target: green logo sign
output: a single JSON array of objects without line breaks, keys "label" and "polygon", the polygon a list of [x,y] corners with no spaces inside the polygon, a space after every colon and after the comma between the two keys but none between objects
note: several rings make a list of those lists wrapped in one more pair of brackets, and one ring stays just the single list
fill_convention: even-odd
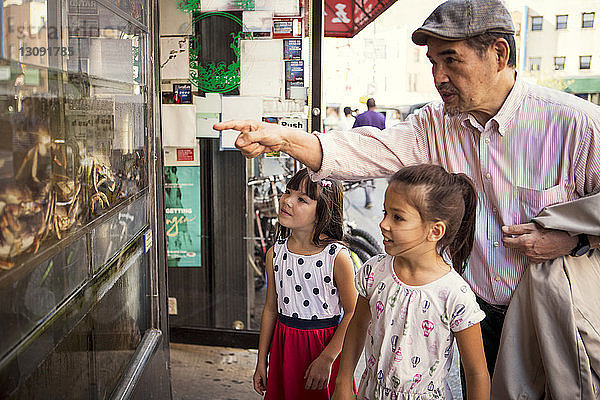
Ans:
[{"label": "green logo sign", "polygon": [[[191,0],[187,2],[183,0],[179,2],[179,7],[182,11],[191,13],[195,16],[192,21],[193,25],[207,18],[225,18],[233,21],[240,26],[240,31],[236,32],[230,33],[231,39],[229,46],[234,54],[234,60],[229,64],[223,61],[219,62],[204,62],[200,58],[202,47],[202,40],[200,32],[190,39],[190,55],[189,59],[190,75],[190,82],[201,91],[209,93],[226,93],[239,87],[240,83],[240,39],[252,39],[251,33],[243,33],[243,22],[237,16],[224,12],[213,12],[197,13],[200,9],[200,0]],[[230,0],[228,8],[247,10],[254,10],[254,0]]]}]

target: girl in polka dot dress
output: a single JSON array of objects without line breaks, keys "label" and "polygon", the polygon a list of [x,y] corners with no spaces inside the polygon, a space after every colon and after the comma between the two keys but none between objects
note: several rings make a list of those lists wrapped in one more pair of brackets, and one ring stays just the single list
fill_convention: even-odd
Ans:
[{"label": "girl in polka dot dress", "polygon": [[[385,193],[383,218],[380,224],[386,253],[368,260],[357,274],[355,280],[359,295],[354,315],[349,325],[343,348],[334,399],[389,400],[422,400],[451,398],[444,383],[452,362],[454,338],[456,338],[465,374],[468,399],[490,399],[490,380],[486,363],[479,323],[485,316],[477,304],[474,294],[460,275],[467,266],[467,260],[473,245],[477,197],[471,181],[464,174],[450,174],[441,167],[432,165],[417,165],[401,169],[391,179]],[[361,379],[357,398],[353,392],[353,374],[363,346],[365,350],[366,367]],[[446,263],[441,254],[449,256],[456,271]]]},{"label": "girl in polka dot dress", "polygon": [[357,296],[353,281],[354,275],[353,265],[348,252],[342,243],[343,235],[343,200],[342,189],[339,183],[326,180],[312,183],[306,169],[302,169],[291,178],[279,203],[279,229],[277,242],[267,253],[266,265],[267,281],[267,296],[262,316],[258,357],[254,379],[254,388],[261,396],[266,390],[265,399],[272,400],[318,399],[329,400],[333,391],[343,340],[348,324],[352,316]]}]

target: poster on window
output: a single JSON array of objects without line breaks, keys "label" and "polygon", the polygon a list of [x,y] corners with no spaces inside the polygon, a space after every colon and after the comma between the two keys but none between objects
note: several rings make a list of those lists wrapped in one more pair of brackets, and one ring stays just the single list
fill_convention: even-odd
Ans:
[{"label": "poster on window", "polygon": [[200,182],[200,167],[188,166],[165,166],[165,202],[167,253],[168,267],[201,267],[201,221]]}]

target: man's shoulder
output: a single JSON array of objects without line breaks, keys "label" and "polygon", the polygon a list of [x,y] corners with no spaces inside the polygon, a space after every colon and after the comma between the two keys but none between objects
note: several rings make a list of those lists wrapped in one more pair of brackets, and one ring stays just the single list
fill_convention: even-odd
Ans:
[{"label": "man's shoulder", "polygon": [[600,107],[589,101],[583,99],[573,94],[555,89],[541,86],[533,83],[523,82],[525,97],[525,102],[531,102],[538,103],[539,109],[544,109],[549,113],[555,113],[563,110],[568,113],[577,116],[586,117],[590,117],[597,120],[600,118]]}]

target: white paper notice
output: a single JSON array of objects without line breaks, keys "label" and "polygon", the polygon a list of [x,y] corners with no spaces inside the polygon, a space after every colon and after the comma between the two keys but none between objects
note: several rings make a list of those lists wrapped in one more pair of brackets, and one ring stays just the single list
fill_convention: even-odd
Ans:
[{"label": "white paper notice", "polygon": [[161,55],[161,79],[189,79],[189,41],[187,36],[183,36],[179,37],[160,37]]},{"label": "white paper notice", "polygon": [[242,15],[243,25],[244,32],[252,32],[255,39],[268,39],[272,37],[273,17],[273,11],[244,11]]},{"label": "white paper notice", "polygon": [[206,93],[205,97],[199,96],[193,96],[193,102],[196,107],[196,113],[221,113],[221,94],[215,93]]},{"label": "white paper notice", "polygon": [[[235,120],[253,120],[260,121],[263,112],[262,103],[262,99],[258,97],[224,96],[222,99],[222,121]],[[235,141],[240,132],[233,130],[226,130],[221,132],[221,150],[236,150]]]},{"label": "white paper notice", "polygon": [[215,123],[220,122],[221,104],[221,95],[214,93],[206,93],[206,97],[197,96],[193,96],[193,101],[196,108],[196,137],[209,138],[219,138],[220,132],[216,131],[212,128]]},{"label": "white paper notice", "polygon": [[245,96],[252,96],[275,97],[279,98],[284,97],[284,64],[282,61],[282,56],[283,40],[245,40],[241,42],[240,95]]},{"label": "white paper notice", "polygon": [[169,147],[194,147],[196,140],[196,109],[195,105],[169,104],[162,104],[162,130],[163,146]]}]

